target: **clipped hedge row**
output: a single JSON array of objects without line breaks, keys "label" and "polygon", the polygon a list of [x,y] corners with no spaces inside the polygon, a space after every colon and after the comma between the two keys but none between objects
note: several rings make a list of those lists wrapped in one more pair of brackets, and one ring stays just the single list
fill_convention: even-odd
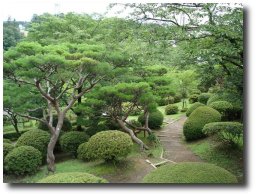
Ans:
[{"label": "clipped hedge row", "polygon": [[93,160],[102,159],[106,161],[109,161],[116,160],[119,158],[125,157],[131,152],[131,148],[133,145],[133,143],[129,135],[120,131],[102,131],[92,136],[89,140],[89,141],[80,145],[77,150],[78,158],[82,160]]},{"label": "clipped hedge row", "polygon": [[170,105],[167,105],[165,109],[165,113],[166,115],[177,114],[179,110],[177,105],[172,104],[168,104]]},{"label": "clipped hedge row", "polygon": [[39,181],[38,183],[107,183],[108,181],[102,178],[94,176],[94,175],[88,173],[78,172],[68,172],[64,173],[60,173],[48,176]]},{"label": "clipped hedge row", "polygon": [[204,106],[204,104],[197,102],[196,102],[188,108],[186,112],[186,116],[189,117],[192,112],[196,109],[201,106]]},{"label": "clipped hedge row", "polygon": [[225,120],[232,119],[233,106],[230,102],[226,101],[218,101],[214,102],[213,101],[210,105],[209,103],[209,106],[215,109],[220,112],[222,116],[222,120]]},{"label": "clipped hedge row", "polygon": [[193,103],[198,102],[198,96],[200,95],[197,94],[193,94],[189,96],[189,103]]},{"label": "clipped hedge row", "polygon": [[198,97],[198,102],[205,104],[207,104],[208,99],[212,96],[211,95],[210,93],[201,93]]},{"label": "clipped hedge row", "polygon": [[203,128],[205,124],[212,122],[217,122],[221,120],[221,114],[216,110],[207,106],[203,106],[199,107],[195,110],[192,113],[189,117],[185,122],[183,128],[183,133],[185,137],[186,140],[195,140],[204,137],[205,135],[202,131]]},{"label": "clipped hedge row", "polygon": [[216,183],[220,184],[225,183],[237,183],[237,180],[235,176],[228,171],[222,168],[209,163],[189,162],[184,162],[186,163],[170,164],[160,167],[146,175],[143,180],[144,183]]}]

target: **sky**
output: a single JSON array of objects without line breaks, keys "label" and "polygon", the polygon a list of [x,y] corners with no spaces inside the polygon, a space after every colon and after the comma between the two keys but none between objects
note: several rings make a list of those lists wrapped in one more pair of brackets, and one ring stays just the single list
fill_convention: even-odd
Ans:
[{"label": "sky", "polygon": [[2,20],[6,20],[10,17],[19,21],[30,21],[34,13],[35,14],[42,14],[46,12],[53,14],[60,13],[74,12],[79,13],[85,13],[89,14],[96,13],[104,14],[110,1],[88,0],[83,0],[85,1],[79,0],[1,0],[2,8]]}]

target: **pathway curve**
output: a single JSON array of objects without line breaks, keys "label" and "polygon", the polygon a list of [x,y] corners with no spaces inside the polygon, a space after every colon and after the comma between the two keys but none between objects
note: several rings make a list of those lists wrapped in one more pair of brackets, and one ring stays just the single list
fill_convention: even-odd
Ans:
[{"label": "pathway curve", "polygon": [[187,147],[183,142],[182,140],[183,132],[183,125],[186,119],[186,116],[182,116],[181,118],[175,121],[171,121],[167,122],[170,123],[164,127],[164,128],[160,130],[155,132],[164,148],[163,158],[168,160],[172,162],[200,162],[202,161],[199,156],[196,155],[189,149]]}]

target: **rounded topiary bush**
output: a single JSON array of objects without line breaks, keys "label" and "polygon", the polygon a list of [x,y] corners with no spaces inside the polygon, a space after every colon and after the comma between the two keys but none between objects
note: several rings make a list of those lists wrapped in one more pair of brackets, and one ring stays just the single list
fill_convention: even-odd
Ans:
[{"label": "rounded topiary bush", "polygon": [[68,132],[63,134],[60,138],[60,144],[62,151],[67,152],[69,152],[75,155],[76,155],[77,149],[79,146],[81,144],[87,141],[88,141],[89,137],[84,132],[72,131],[73,132]]},{"label": "rounded topiary bush", "polygon": [[209,106],[215,109],[220,112],[222,116],[222,120],[227,120],[231,118],[232,119],[233,106],[230,102],[226,101],[215,101],[217,102],[213,102],[209,104]]},{"label": "rounded topiary bush", "polygon": [[205,104],[207,104],[208,99],[212,96],[211,95],[210,93],[203,93],[199,95],[198,98],[198,102]]},{"label": "rounded topiary bush", "polygon": [[[163,114],[158,110],[150,113],[149,114],[148,124],[149,128],[154,129],[160,128],[163,122],[164,118]],[[144,115],[142,114],[138,117],[138,120],[143,126],[145,123]]]},{"label": "rounded topiary bush", "polygon": [[228,171],[223,168],[213,165],[214,164],[195,162],[184,162],[186,163],[170,164],[157,168],[159,169],[154,170],[145,176],[143,180],[144,183],[221,183],[219,184],[226,183],[237,183],[237,180],[235,176]]},{"label": "rounded topiary bush", "polygon": [[189,103],[193,103],[198,102],[198,96],[200,95],[197,94],[193,94],[189,96]]},{"label": "rounded topiary bush", "polygon": [[80,145],[77,152],[78,154],[78,158],[84,160],[90,160],[103,159],[107,161],[113,160],[117,160],[119,158],[125,157],[131,152],[131,148],[133,144],[133,143],[129,135],[120,131],[102,131],[92,136],[89,140],[89,141]]},{"label": "rounded topiary bush", "polygon": [[205,136],[202,130],[205,124],[212,122],[217,122],[221,120],[221,114],[216,110],[212,108],[206,106],[203,106],[199,107],[195,110],[192,113],[189,117],[185,122],[183,128],[183,133],[185,137],[186,140],[195,140],[201,138]]},{"label": "rounded topiary bush", "polygon": [[177,105],[172,104],[168,104],[170,105],[167,105],[165,109],[165,113],[166,115],[177,114],[179,110]]},{"label": "rounded topiary bush", "polygon": [[176,103],[181,102],[182,96],[179,94],[178,94],[173,97],[174,99],[174,103]]},{"label": "rounded topiary bush", "polygon": [[239,144],[243,142],[242,140],[243,134],[243,124],[242,124],[238,122],[212,122],[214,123],[209,123],[204,126],[203,130],[202,130],[204,134],[211,135],[217,134],[221,140],[226,142],[226,141],[232,144]]},{"label": "rounded topiary bush", "polygon": [[3,143],[12,143],[10,139],[3,138]]},{"label": "rounded topiary bush", "polygon": [[50,140],[50,135],[48,132],[40,130],[30,130],[32,131],[28,131],[22,135],[21,135],[17,141],[16,146],[31,146],[37,149],[41,152],[43,157],[46,156],[47,148],[47,146]]},{"label": "rounded topiary bush", "polygon": [[204,104],[197,102],[195,103],[188,108],[186,112],[186,116],[189,117],[192,112],[196,109],[201,106],[204,106]]},{"label": "rounded topiary bush", "polygon": [[[70,121],[65,117],[63,123],[62,129],[61,130],[65,132],[73,130],[72,129],[72,125]],[[49,131],[49,129],[47,125],[45,123],[39,122],[38,127],[38,129],[44,130],[45,131]],[[58,117],[55,115],[53,115],[53,126],[56,127],[58,121]],[[49,117],[46,118],[49,120]]]},{"label": "rounded topiary bush", "polygon": [[9,174],[21,175],[26,174],[30,174],[36,172],[39,167],[42,163],[42,157],[40,151],[35,148],[31,146],[19,146],[21,147],[14,148],[6,157],[4,161],[4,167],[5,171]]},{"label": "rounded topiary bush", "polygon": [[14,146],[12,144],[8,143],[3,143],[3,158],[5,158],[9,152],[11,152],[14,148]]},{"label": "rounded topiary bush", "polygon": [[68,172],[64,173],[60,173],[48,176],[49,177],[44,178],[37,183],[107,183],[108,181],[102,178],[94,176],[94,175],[86,173],[80,172]]}]

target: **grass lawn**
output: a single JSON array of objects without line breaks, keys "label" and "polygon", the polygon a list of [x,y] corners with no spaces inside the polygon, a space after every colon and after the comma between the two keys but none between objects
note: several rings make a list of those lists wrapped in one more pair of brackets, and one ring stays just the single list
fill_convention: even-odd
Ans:
[{"label": "grass lawn", "polygon": [[204,161],[215,164],[226,169],[235,175],[240,183],[244,182],[243,181],[243,153],[241,149],[235,149],[230,146],[217,142],[216,139],[212,138],[213,137],[209,137],[204,139],[188,143],[187,144],[190,149],[196,154],[201,157]]}]

